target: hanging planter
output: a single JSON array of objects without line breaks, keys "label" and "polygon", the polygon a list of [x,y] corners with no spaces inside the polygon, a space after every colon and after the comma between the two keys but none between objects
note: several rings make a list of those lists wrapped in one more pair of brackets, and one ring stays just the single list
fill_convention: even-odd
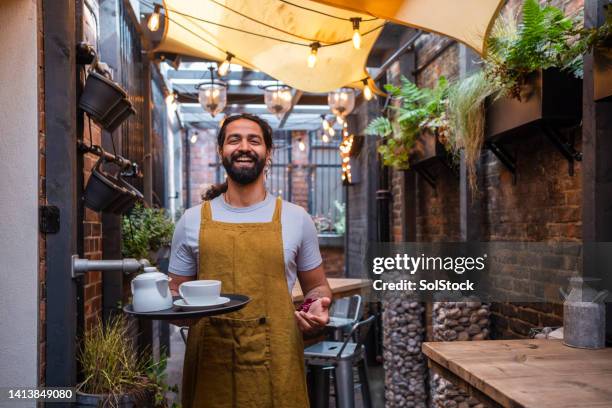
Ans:
[{"label": "hanging planter", "polygon": [[573,126],[579,124],[582,116],[582,80],[575,77],[571,74],[563,72],[558,69],[551,68],[534,72],[527,77],[521,88],[521,98],[500,97],[486,107],[486,140],[497,140],[530,129],[538,128],[542,126],[563,127]]},{"label": "hanging planter", "polygon": [[117,127],[131,115],[135,114],[136,112],[131,103],[127,98],[127,93],[116,83],[103,75],[93,71],[90,71],[84,88],[79,101],[79,107],[84,111],[98,124],[105,129],[110,132],[114,131]]},{"label": "hanging planter", "polygon": [[608,49],[596,49],[594,53],[593,75],[594,83],[594,100],[597,101],[608,100],[612,99],[612,50]]},{"label": "hanging planter", "polygon": [[424,129],[416,139],[415,144],[410,154],[410,167],[416,171],[434,190],[436,186],[436,178],[432,170],[437,166],[441,165],[453,172],[455,176],[458,176],[458,168],[446,144],[444,139],[437,131],[433,131],[429,129]]},{"label": "hanging planter", "polygon": [[101,166],[106,162],[103,155],[102,155],[91,172],[91,174],[84,192],[84,202],[87,207],[97,212],[104,211],[120,214],[132,208],[137,201],[143,200],[142,194],[132,186],[121,178],[120,174],[115,176],[103,170]]},{"label": "hanging planter", "polygon": [[521,98],[501,97],[486,106],[485,144],[511,173],[516,177],[516,158],[503,145],[515,140],[517,135],[524,135],[534,131],[543,133],[552,144],[565,158],[568,162],[568,175],[574,175],[574,161],[581,161],[582,154],[574,149],[573,134],[568,136],[561,133],[560,129],[579,125],[582,117],[582,80],[577,78],[570,74],[555,68],[537,71],[527,76],[521,87]]}]

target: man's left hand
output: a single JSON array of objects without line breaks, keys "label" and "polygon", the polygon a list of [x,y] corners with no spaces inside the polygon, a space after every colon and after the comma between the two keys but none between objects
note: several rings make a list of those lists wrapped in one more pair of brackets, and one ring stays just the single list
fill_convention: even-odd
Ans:
[{"label": "man's left hand", "polygon": [[298,326],[303,333],[308,334],[316,333],[326,326],[329,321],[329,308],[332,300],[328,297],[321,297],[313,302],[310,306],[308,312],[300,311],[296,311],[295,315]]}]

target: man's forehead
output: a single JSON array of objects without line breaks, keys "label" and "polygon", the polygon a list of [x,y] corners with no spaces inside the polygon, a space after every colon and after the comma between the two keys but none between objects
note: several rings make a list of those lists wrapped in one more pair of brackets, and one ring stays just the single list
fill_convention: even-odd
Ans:
[{"label": "man's forehead", "polygon": [[228,124],[226,131],[227,134],[255,134],[261,136],[263,136],[262,130],[258,124],[252,121],[244,119],[240,119],[235,121]]}]

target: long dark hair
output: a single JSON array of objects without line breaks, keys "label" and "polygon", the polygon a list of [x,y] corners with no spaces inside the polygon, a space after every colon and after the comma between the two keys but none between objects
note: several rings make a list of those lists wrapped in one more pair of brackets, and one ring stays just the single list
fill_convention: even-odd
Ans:
[{"label": "long dark hair", "polygon": [[[221,152],[226,135],[226,129],[229,124],[237,120],[242,119],[249,120],[258,124],[263,134],[264,142],[268,151],[273,148],[273,130],[267,121],[255,115],[247,113],[241,113],[227,117],[223,120],[217,137],[218,148]],[[208,201],[213,199],[226,192],[228,188],[227,181],[223,183],[213,185],[206,190],[202,195],[202,200]]]}]

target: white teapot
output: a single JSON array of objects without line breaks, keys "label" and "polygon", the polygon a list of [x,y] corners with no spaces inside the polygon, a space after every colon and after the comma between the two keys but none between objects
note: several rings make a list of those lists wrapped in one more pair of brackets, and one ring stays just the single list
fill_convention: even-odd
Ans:
[{"label": "white teapot", "polygon": [[169,286],[169,277],[165,274],[160,272],[154,267],[145,267],[143,273],[135,277],[131,282],[131,290],[133,297],[133,310],[136,312],[151,312],[172,308],[173,301]]}]

